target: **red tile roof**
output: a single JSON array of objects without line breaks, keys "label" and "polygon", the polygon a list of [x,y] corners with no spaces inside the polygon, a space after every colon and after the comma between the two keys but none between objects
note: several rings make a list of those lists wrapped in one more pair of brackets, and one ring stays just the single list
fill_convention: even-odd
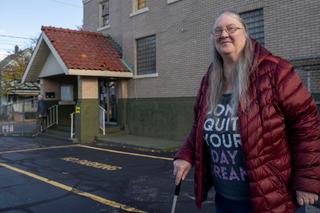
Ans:
[{"label": "red tile roof", "polygon": [[49,39],[51,43],[62,59],[66,66],[70,69],[97,70],[122,71],[128,71],[128,70],[121,61],[119,52],[113,47],[111,41],[101,33],[95,32],[91,32],[74,30],[59,28],[43,26],[42,30]]}]

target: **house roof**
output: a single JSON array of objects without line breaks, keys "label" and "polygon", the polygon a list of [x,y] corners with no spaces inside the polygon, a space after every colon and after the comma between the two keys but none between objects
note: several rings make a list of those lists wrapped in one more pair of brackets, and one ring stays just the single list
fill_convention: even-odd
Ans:
[{"label": "house roof", "polygon": [[7,56],[2,60],[0,62],[0,71],[5,68],[15,63],[15,60],[19,58],[23,58],[28,61],[29,61],[30,58],[32,53],[32,49],[28,48],[26,48],[26,49],[18,51],[18,52],[11,54]]},{"label": "house roof", "polygon": [[13,60],[14,60],[15,56],[12,54],[7,56],[2,60],[0,62],[0,69],[4,68],[6,66]]},{"label": "house roof", "polygon": [[[41,34],[29,63],[22,79],[22,82],[31,81],[35,81],[39,78],[47,77],[64,74],[66,75],[89,76],[120,77],[118,78],[132,78],[133,74],[127,67],[121,58],[121,54],[117,49],[115,44],[110,37],[105,36],[99,32],[90,32],[79,30],[74,30],[52,27],[43,26]],[[53,66],[59,66],[56,68],[52,69]]]},{"label": "house roof", "polygon": [[111,41],[101,33],[97,32],[91,32],[59,28],[43,26],[42,30],[46,35],[60,56],[64,63],[68,69],[95,70],[105,70],[114,71],[127,72],[128,70],[121,61],[121,57],[119,52],[114,48]]},{"label": "house roof", "polygon": [[18,80],[14,80],[9,82],[7,94],[27,95],[35,95],[39,94],[40,90],[40,88],[39,83],[35,82],[28,82],[22,83]]}]

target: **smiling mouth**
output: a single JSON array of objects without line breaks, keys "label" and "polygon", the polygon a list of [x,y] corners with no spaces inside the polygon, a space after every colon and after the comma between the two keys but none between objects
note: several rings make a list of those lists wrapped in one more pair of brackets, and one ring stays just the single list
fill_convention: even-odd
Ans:
[{"label": "smiling mouth", "polygon": [[229,47],[231,45],[228,45],[232,43],[230,42],[224,42],[226,43],[222,43],[221,46],[222,47]]}]

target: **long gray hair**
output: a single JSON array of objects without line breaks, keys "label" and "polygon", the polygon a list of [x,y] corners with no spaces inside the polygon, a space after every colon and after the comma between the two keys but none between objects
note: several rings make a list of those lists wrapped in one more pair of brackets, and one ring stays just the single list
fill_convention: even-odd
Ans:
[{"label": "long gray hair", "polygon": [[[236,63],[235,72],[233,72],[233,84],[231,102],[231,106],[235,114],[238,108],[239,102],[240,100],[246,107],[248,103],[248,81],[250,69],[253,59],[253,49],[250,37],[248,32],[247,27],[244,21],[240,16],[240,15],[232,11],[224,11],[217,17],[219,17],[223,14],[227,14],[237,19],[243,26],[245,33],[246,38],[246,42],[244,47],[238,60]],[[209,91],[207,95],[208,105],[209,103],[208,110],[210,112],[214,112],[214,110],[218,104],[223,92],[225,81],[223,67],[223,60],[220,54],[217,52],[215,44],[215,36],[212,32],[210,37],[212,50],[212,68],[209,74]]]}]

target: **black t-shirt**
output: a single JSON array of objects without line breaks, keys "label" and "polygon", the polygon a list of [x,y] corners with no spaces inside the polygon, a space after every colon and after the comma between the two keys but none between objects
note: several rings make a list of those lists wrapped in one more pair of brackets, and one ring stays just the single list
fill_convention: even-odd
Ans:
[{"label": "black t-shirt", "polygon": [[211,159],[211,170],[216,192],[229,199],[234,200],[243,201],[249,199],[249,184],[245,167],[239,131],[238,124],[238,116],[233,114],[231,106],[230,107],[231,94],[224,94],[222,97],[214,112],[208,112],[204,126],[204,137],[206,144],[207,144]]}]

